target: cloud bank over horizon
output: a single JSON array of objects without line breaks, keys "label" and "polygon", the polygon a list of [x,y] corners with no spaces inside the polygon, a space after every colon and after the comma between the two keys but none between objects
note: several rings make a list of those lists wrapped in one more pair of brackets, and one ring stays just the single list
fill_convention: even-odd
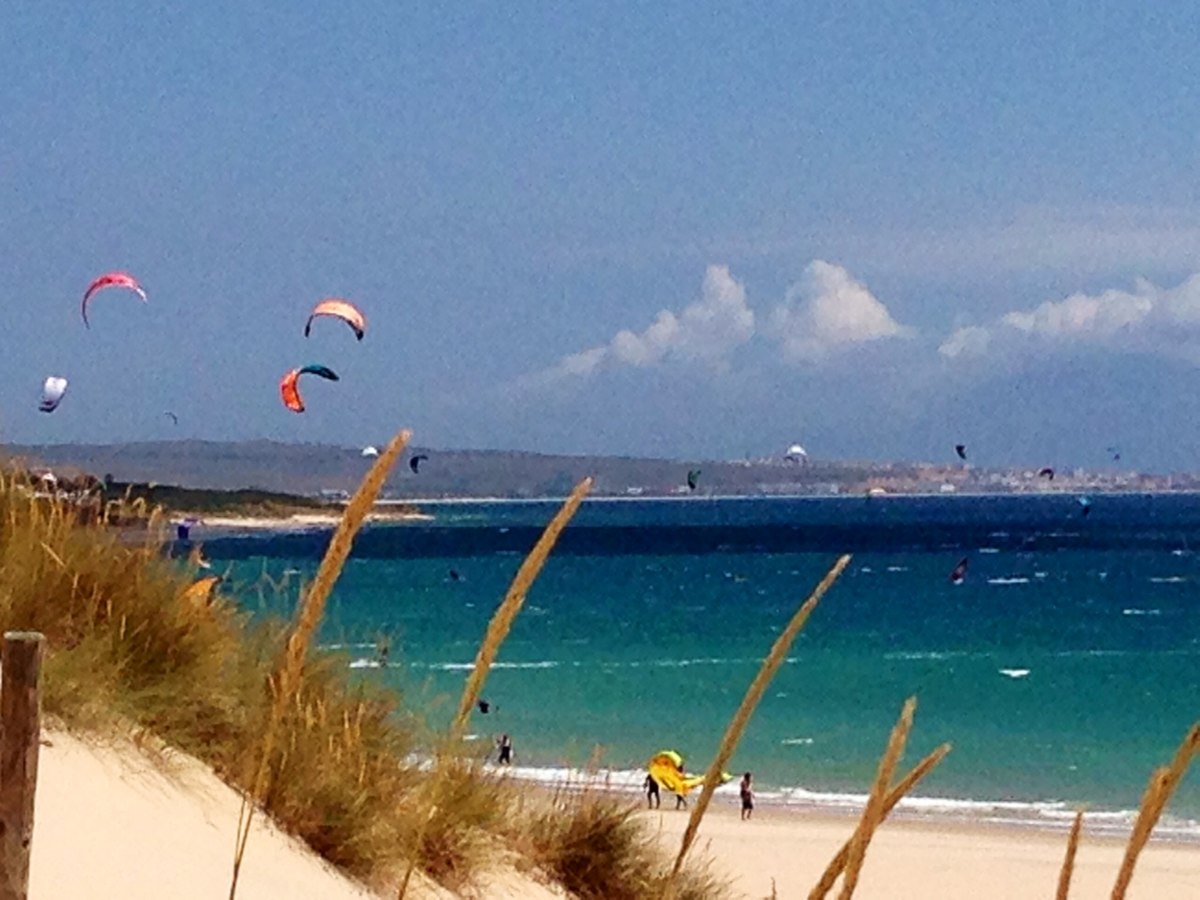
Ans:
[{"label": "cloud bank over horizon", "polygon": [[1136,279],[1132,290],[1109,289],[1093,294],[1076,292],[1060,300],[1046,301],[1033,308],[1006,312],[987,325],[960,327],[942,342],[937,351],[947,359],[1001,357],[1023,352],[1058,352],[1071,347],[1083,346],[1119,352],[1141,353],[1181,359],[1200,366],[1200,274],[1194,274],[1172,289],[1160,287],[1145,279]]},{"label": "cloud bank over horizon", "polygon": [[661,309],[652,323],[642,330],[620,329],[608,343],[563,356],[554,366],[520,380],[524,386],[544,386],[589,377],[605,370],[648,368],[672,363],[698,364],[718,375],[730,371],[732,355],[759,337],[773,344],[784,363],[817,363],[852,345],[913,336],[916,330],[897,323],[885,305],[843,267],[818,259],[807,266],[800,280],[788,287],[784,300],[765,317],[757,316],[747,301],[746,290],[725,265],[708,265],[698,299],[677,312]]}]

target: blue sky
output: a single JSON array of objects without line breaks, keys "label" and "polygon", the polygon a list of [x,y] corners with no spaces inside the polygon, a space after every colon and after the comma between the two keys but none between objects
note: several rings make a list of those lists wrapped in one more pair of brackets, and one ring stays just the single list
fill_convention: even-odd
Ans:
[{"label": "blue sky", "polygon": [[[368,443],[410,425],[421,445],[705,457],[771,454],[797,439],[819,457],[947,459],[960,441],[983,463],[1104,465],[1108,444],[1141,469],[1195,468],[1190,449],[1200,435],[1200,264],[1196,12],[1185,4],[863,3],[841,1],[728,8],[666,3],[451,5],[405,9],[394,3],[33,4],[4,12],[0,61],[0,256],[6,265],[0,435],[21,442],[191,437]],[[329,294],[354,299],[370,320],[363,343],[331,323],[302,338],[308,309]],[[304,416],[284,411],[275,385],[285,370],[310,361],[332,366],[343,380],[307,384]],[[136,273],[151,302],[114,290],[97,296],[85,331],[77,301],[92,277],[111,268]],[[67,399],[53,416],[35,411],[41,380],[50,373],[71,378]]]}]

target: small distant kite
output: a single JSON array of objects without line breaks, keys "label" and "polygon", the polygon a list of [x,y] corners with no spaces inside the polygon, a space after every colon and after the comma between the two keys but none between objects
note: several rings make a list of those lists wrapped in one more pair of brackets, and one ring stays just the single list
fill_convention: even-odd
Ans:
[{"label": "small distant kite", "polygon": [[174,425],[178,426],[179,423],[178,416],[174,413],[170,411],[166,411],[163,413],[164,417],[170,418]]},{"label": "small distant kite", "polygon": [[700,469],[688,470],[686,481],[689,490],[694,491],[698,485],[698,480],[701,473]]},{"label": "small distant kite", "polygon": [[112,271],[104,274],[96,278],[89,286],[83,296],[81,307],[81,314],[86,327],[91,327],[87,315],[89,302],[94,295],[105,288],[116,287],[126,288],[133,291],[139,295],[143,302],[148,302],[147,296],[140,284],[132,275],[119,271]]},{"label": "small distant kite", "polygon": [[1054,468],[1049,467],[1044,467],[1038,471],[1038,476],[1046,478],[1051,481],[1053,481],[1055,474]]},{"label": "small distant kite", "polygon": [[1110,454],[1112,461],[1121,461],[1121,455],[1119,447],[1114,446],[1106,447],[1106,452]]},{"label": "small distant kite", "polygon": [[418,454],[409,459],[409,466],[411,471],[415,474],[419,474],[420,463],[429,459],[428,454]]},{"label": "small distant kite", "polygon": [[964,582],[968,571],[969,561],[968,557],[963,557],[954,568],[950,574],[949,579],[952,584],[959,585]]},{"label": "small distant kite", "polygon": [[331,381],[339,381],[339,376],[327,367],[314,364],[291,370],[283,378],[280,383],[280,391],[284,405],[290,410],[297,413],[304,413],[305,407],[298,390],[298,381],[300,376],[306,374],[312,374]]},{"label": "small distant kite", "polygon": [[954,448],[956,453],[960,459],[965,460],[967,459],[966,450],[966,444],[956,444]]},{"label": "small distant kite", "polygon": [[373,458],[379,456],[379,450],[374,446],[368,446],[363,448],[360,455],[365,458]]},{"label": "small distant kite", "polygon": [[789,446],[785,454],[784,459],[789,462],[800,463],[806,460],[808,455],[804,447],[798,443]]},{"label": "small distant kite", "polygon": [[345,322],[355,333],[357,340],[361,341],[364,337],[366,325],[365,317],[358,308],[348,301],[338,298],[329,298],[319,302],[312,311],[306,323],[304,331],[305,338],[309,336],[314,318],[325,316],[338,318]]},{"label": "small distant kite", "polygon": [[45,379],[42,390],[42,394],[38,409],[42,412],[50,413],[57,409],[66,391],[68,384],[68,379],[59,377],[51,376]]}]

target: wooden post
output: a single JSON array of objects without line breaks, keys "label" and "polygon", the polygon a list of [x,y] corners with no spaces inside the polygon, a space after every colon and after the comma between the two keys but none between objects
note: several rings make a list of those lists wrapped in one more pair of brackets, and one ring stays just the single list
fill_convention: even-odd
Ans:
[{"label": "wooden post", "polygon": [[35,632],[5,632],[0,663],[0,900],[27,900],[30,853],[33,830],[34,805],[40,737],[40,686],[39,681],[43,636]]}]

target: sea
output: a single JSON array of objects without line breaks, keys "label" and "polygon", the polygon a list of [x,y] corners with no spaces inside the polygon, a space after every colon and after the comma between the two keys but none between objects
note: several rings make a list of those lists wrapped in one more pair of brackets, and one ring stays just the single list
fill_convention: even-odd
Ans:
[{"label": "sea", "polygon": [[[1127,830],[1152,770],[1167,763],[1200,712],[1200,495],[1053,495],[587,500],[571,523],[532,589],[484,687],[490,711],[474,714],[469,728],[481,759],[493,752],[498,733],[513,738],[516,775],[548,783],[598,778],[619,789],[639,790],[647,758],[663,748],[681,752],[689,772],[706,769],[727,724],[781,629],[840,554],[853,554],[850,565],[813,613],[750,721],[728,769],[753,772],[759,802],[799,809],[857,810],[865,798],[887,738],[907,696],[919,700],[905,765],[946,741],[953,751],[900,808],[900,814],[1066,829],[1077,807],[1086,809],[1093,827]],[[422,502],[428,520],[372,525],[361,532],[330,601],[321,634],[321,651],[337,655],[358,677],[391,686],[435,728],[446,726],[487,624],[522,560],[561,501]],[[255,615],[291,615],[303,583],[312,577],[330,538],[330,530],[207,534],[194,532],[234,598]],[[1200,775],[1183,781],[1156,833],[1200,842]],[[958,585],[948,576],[963,558],[968,572]]]}]

